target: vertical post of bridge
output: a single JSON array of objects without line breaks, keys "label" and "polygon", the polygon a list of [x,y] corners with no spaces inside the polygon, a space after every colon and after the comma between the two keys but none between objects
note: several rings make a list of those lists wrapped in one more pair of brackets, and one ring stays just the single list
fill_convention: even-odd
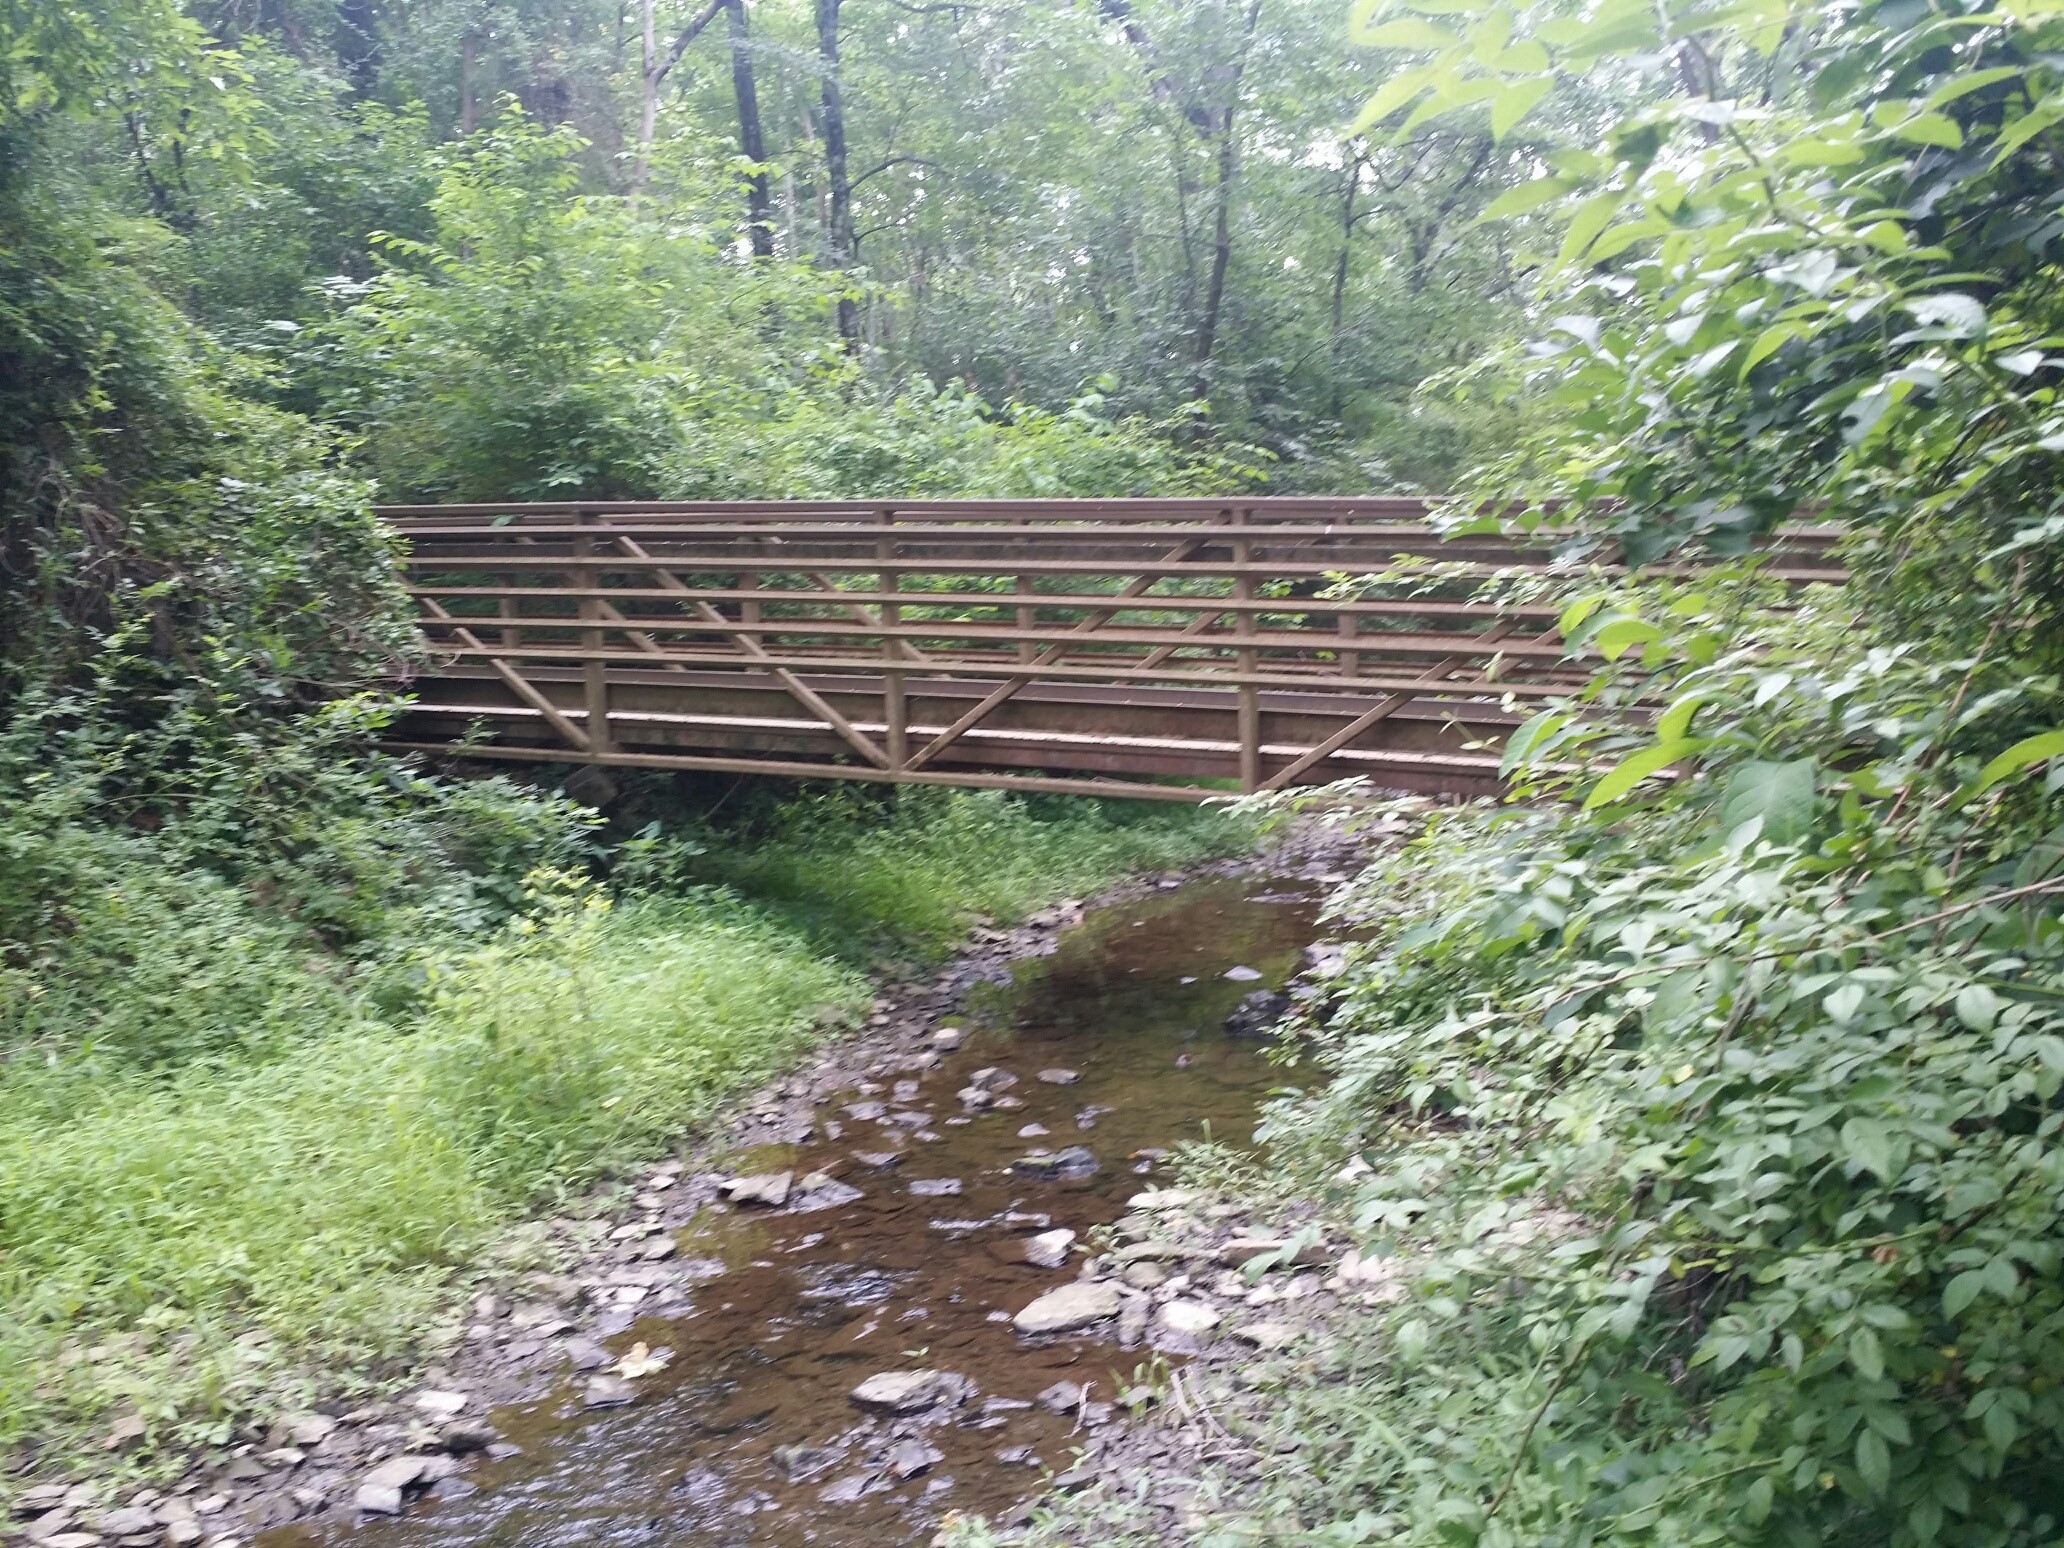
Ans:
[{"label": "vertical post of bridge", "polygon": [[[892,770],[903,771],[908,765],[908,736],[905,682],[895,629],[901,622],[900,604],[886,601],[881,609],[884,632],[882,638],[885,736],[885,748]],[[896,516],[892,507],[882,507],[878,513],[884,532],[877,540],[877,558],[884,563],[880,578],[883,592],[892,593],[900,589],[900,574],[890,566],[896,557],[896,537],[890,529]]]},{"label": "vertical post of bridge", "polygon": [[[1036,625],[1036,609],[1033,605],[1019,604],[1014,612],[1019,631],[1029,635]],[[1037,657],[1040,650],[1034,641],[1028,638],[1020,641],[1017,648],[1019,662],[1031,664]],[[1029,595],[1034,591],[1033,575],[1021,572],[1015,579],[1015,587],[1020,594]],[[1022,530],[1030,530],[1030,517],[1021,513],[1013,518],[1015,525]],[[1021,555],[1030,554],[1030,546],[1022,542],[1017,545]]]},{"label": "vertical post of bridge", "polygon": [[[591,758],[599,759],[610,750],[608,662],[601,656],[605,648],[605,632],[598,626],[582,630],[583,674],[586,728]],[[599,570],[591,564],[576,568],[576,584],[582,589],[577,608],[581,619],[599,625],[604,617],[604,604],[600,594]],[[590,559],[595,555],[595,538],[582,534],[574,539],[575,556]],[[594,511],[581,509],[574,516],[580,526],[593,526],[597,520]]]},{"label": "vertical post of bridge", "polygon": [[[1254,792],[1261,783],[1261,742],[1258,686],[1251,680],[1257,671],[1258,655],[1253,646],[1242,646],[1237,653],[1238,670],[1241,678],[1237,688],[1237,732],[1240,786],[1243,792]],[[1233,555],[1235,567],[1233,594],[1237,601],[1251,601],[1254,595],[1253,577],[1248,568],[1252,555],[1252,539],[1242,535],[1233,541]],[[1251,637],[1255,631],[1255,619],[1251,610],[1243,607],[1236,612],[1235,633],[1242,637]],[[1234,527],[1248,527],[1251,511],[1242,506],[1230,513]]]}]

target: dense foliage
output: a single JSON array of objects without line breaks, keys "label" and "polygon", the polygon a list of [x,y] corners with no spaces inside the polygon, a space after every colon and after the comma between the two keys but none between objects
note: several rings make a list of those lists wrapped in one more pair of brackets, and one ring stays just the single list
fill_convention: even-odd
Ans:
[{"label": "dense foliage", "polygon": [[[1569,531],[1564,636],[1606,660],[1585,691],[1529,720],[1508,750],[1518,803],[1444,815],[1339,900],[1372,928],[1317,1045],[1332,1086],[1275,1114],[1273,1136],[1333,1172],[1347,1144],[1369,1168],[1338,1200],[1373,1249],[1398,1255],[1413,1289],[1316,1384],[1287,1390],[1273,1434],[1292,1450],[1256,1516],[1212,1540],[1280,1540],[1269,1511],[1292,1510],[1309,1542],[2043,1544],[2064,1521],[2064,693],[2057,679],[2064,514],[2056,253],[2064,19],[2050,6],[1888,2],[1823,11],[1774,3],[1731,7],[1405,5],[1367,19],[1369,41],[1413,51],[1368,116],[1520,123],[1565,72],[1649,74],[1652,105],[1557,153],[1506,207],[1566,204],[1550,335],[1514,365],[1562,415],[1529,451],[1542,504],[1519,521]],[[1636,559],[1739,553],[1801,506],[1839,524],[1851,585],[1804,593],[1778,579],[1783,553],[1680,578],[1586,579],[1580,560],[1619,540]],[[1480,492],[1510,493],[1510,461],[1486,470]],[[1612,500],[1597,516],[1546,501]]]}]

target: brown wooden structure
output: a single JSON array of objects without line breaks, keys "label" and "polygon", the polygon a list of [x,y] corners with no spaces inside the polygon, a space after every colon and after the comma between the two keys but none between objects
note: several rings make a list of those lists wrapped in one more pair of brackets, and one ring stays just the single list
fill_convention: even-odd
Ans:
[{"label": "brown wooden structure", "polygon": [[[398,746],[471,757],[850,778],[1184,800],[1361,775],[1379,787],[1476,795],[1497,789],[1497,743],[1531,705],[1584,679],[1552,631],[1553,604],[1490,607],[1429,567],[1545,567],[1551,546],[1475,536],[1442,541],[1418,498],[590,503],[387,507],[382,513],[407,543],[402,561],[436,665],[411,683],[418,703],[397,730]],[[1772,563],[1796,579],[1838,579],[1822,531],[1792,531]],[[1319,598],[1339,575],[1385,574],[1394,583],[1359,601]]]}]

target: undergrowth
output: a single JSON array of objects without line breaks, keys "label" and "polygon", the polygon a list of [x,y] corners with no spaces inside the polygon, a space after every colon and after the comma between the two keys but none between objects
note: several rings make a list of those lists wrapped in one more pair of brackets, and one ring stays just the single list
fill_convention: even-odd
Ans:
[{"label": "undergrowth", "polygon": [[1095,887],[1119,873],[1173,867],[1237,851],[1252,841],[1252,820],[1215,808],[919,788],[873,792],[838,785],[764,808],[727,833],[706,833],[688,874],[732,889],[789,919],[823,948],[846,957],[870,958],[888,952],[923,960],[939,957],[977,920],[1009,921],[1047,901]]},{"label": "undergrowth", "polygon": [[135,746],[103,759],[109,721],[74,712],[22,718],[0,746],[0,773],[16,797],[0,815],[0,1447],[62,1463],[122,1413],[144,1416],[155,1448],[225,1441],[246,1414],[373,1382],[443,1347],[456,1290],[522,1221],[709,1118],[727,1095],[771,1076],[866,1000],[860,965],[881,951],[936,956],[980,917],[1002,920],[1135,867],[1172,865],[1242,843],[1248,825],[1190,809],[1136,816],[1087,802],[924,790],[875,801],[832,792],[764,802],[744,828],[680,827],[611,845],[583,808],[509,781],[450,782],[352,750],[325,718],[377,724],[376,709],[338,705],[264,738],[186,747],[177,779],[147,780]]}]

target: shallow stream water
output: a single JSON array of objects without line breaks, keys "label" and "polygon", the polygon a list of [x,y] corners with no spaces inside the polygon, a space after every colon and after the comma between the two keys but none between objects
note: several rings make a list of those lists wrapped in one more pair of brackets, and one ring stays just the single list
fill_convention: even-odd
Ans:
[{"label": "shallow stream water", "polygon": [[[1249,877],[1196,883],[1094,911],[1047,955],[1013,962],[1011,983],[979,990],[961,1018],[967,1043],[910,1086],[832,1096],[809,1143],[733,1154],[731,1171],[826,1171],[861,1194],[834,1208],[759,1213],[713,1205],[676,1236],[682,1257],[721,1259],[726,1272],[698,1286],[688,1314],[645,1318],[617,1339],[671,1349],[668,1368],[637,1381],[638,1400],[626,1407],[584,1411],[574,1379],[540,1402],[497,1410],[494,1423],[522,1452],[449,1481],[401,1518],[268,1533],[266,1548],[430,1548],[661,1544],[693,1548],[838,1548],[921,1542],[948,1509],[1002,1513],[1072,1465],[1083,1416],[1020,1406],[1060,1379],[1089,1386],[1091,1401],[1114,1398],[1152,1351],[1121,1351],[1107,1334],[1025,1340],[1008,1317],[1075,1273],[1022,1262],[1024,1238],[1044,1228],[1089,1229],[1124,1214],[1128,1198],[1166,1173],[1138,1155],[1204,1136],[1247,1141],[1258,1101],[1277,1079],[1262,1044],[1228,1037],[1221,1024],[1243,994],[1284,982],[1311,933],[1321,887]],[[868,1419],[848,1399],[855,1385],[874,1373],[924,1368],[960,1373],[975,1389],[967,1403],[912,1420]],[[1100,1169],[1085,1179],[1039,1181],[1011,1170],[1028,1149],[1091,1149]],[[962,1116],[955,1094],[984,1065],[1011,1071],[1019,1107]],[[885,1453],[908,1440],[938,1456],[906,1480],[880,1468]],[[1078,1072],[1072,1085],[1039,1080],[1047,1068]],[[798,1470],[792,1447],[826,1448]],[[957,1193],[912,1188],[954,1181]],[[857,1157],[899,1154],[887,1167]]]}]

